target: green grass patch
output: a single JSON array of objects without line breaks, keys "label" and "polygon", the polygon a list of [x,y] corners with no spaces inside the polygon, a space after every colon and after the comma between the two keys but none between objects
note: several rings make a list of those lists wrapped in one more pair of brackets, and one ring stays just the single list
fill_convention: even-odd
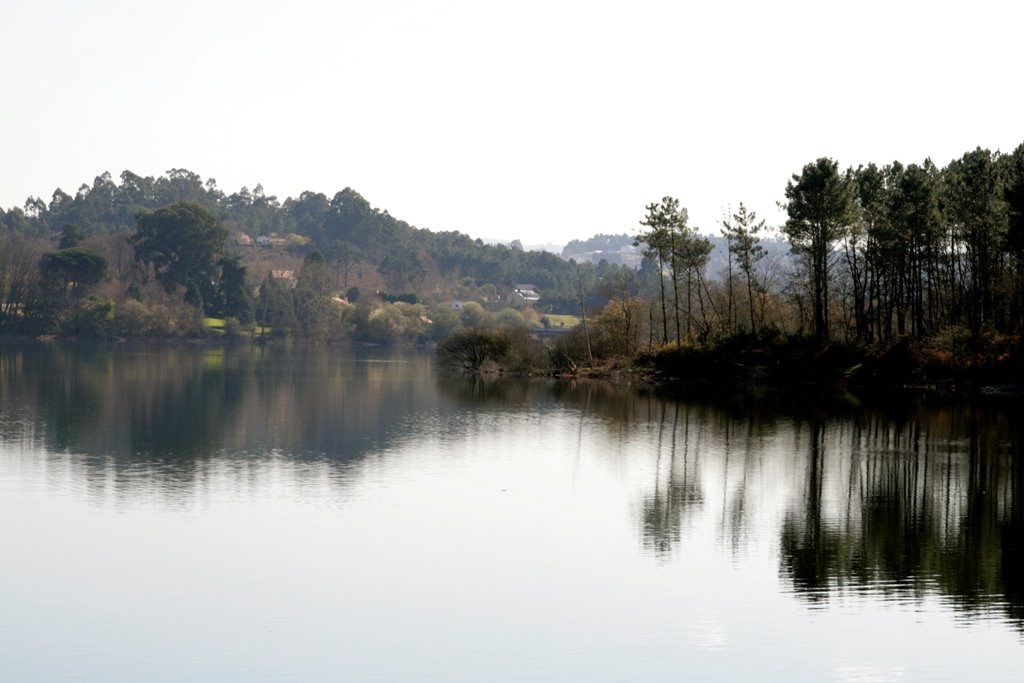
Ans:
[{"label": "green grass patch", "polygon": [[225,335],[225,320],[221,318],[206,317],[204,320],[204,325],[207,330],[217,335]]},{"label": "green grass patch", "polygon": [[552,314],[546,314],[546,316],[550,321],[552,328],[558,328],[562,327],[567,328],[571,328],[577,326],[581,321],[580,317],[574,315]]}]

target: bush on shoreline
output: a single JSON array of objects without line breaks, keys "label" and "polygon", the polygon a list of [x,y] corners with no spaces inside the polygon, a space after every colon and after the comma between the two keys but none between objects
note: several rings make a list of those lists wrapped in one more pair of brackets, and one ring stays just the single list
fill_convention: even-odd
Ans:
[{"label": "bush on shoreline", "polygon": [[903,337],[890,344],[869,346],[834,342],[823,344],[810,337],[772,334],[730,336],[713,343],[676,346],[672,344],[627,357],[594,352],[601,347],[592,340],[589,353],[584,332],[579,328],[546,344],[524,333],[510,336],[510,330],[471,328],[459,330],[438,345],[438,356],[444,366],[472,373],[485,372],[531,375],[614,377],[666,385],[747,386],[926,389],[956,393],[1020,393],[1024,383],[1024,341],[1020,337],[994,334],[968,335],[955,328],[921,341]]}]

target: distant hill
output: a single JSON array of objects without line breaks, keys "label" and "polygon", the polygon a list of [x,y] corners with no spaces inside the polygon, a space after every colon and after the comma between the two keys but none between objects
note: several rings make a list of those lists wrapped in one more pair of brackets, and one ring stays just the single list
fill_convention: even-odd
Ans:
[{"label": "distant hill", "polygon": [[[707,277],[712,280],[726,279],[725,274],[728,270],[728,246],[726,238],[720,235],[705,235],[711,243],[713,248],[706,271]],[[762,237],[759,243],[764,250],[767,258],[771,258],[781,263],[788,263],[790,256],[790,245],[786,240],[775,237]]]},{"label": "distant hill", "polygon": [[[395,294],[412,292],[438,300],[502,297],[521,283],[530,283],[542,294],[537,309],[550,314],[578,311],[578,290],[582,281],[584,289],[597,291],[599,268],[576,269],[554,251],[525,249],[520,240],[491,244],[456,231],[434,231],[417,228],[372,205],[351,187],[330,195],[309,191],[281,200],[265,193],[260,184],[230,193],[221,190],[213,179],[206,179],[186,169],[172,169],[160,177],[143,177],[126,170],[116,178],[105,172],[95,178],[92,184],[83,183],[73,195],[56,188],[49,201],[29,196],[23,207],[0,208],[0,234],[14,234],[54,245],[70,225],[87,240],[108,250],[112,259],[124,254],[125,237],[135,232],[138,214],[183,201],[195,203],[212,214],[227,230],[231,247],[253,267],[249,278],[259,282],[269,270],[290,268],[312,250],[319,250],[345,290],[354,278],[359,286],[371,287]],[[488,295],[479,293],[489,284]]]},{"label": "distant hill", "polygon": [[598,234],[588,239],[570,241],[561,252],[564,258],[584,262],[598,263],[603,260],[610,264],[626,265],[634,268],[639,266],[643,259],[642,251],[640,247],[633,246],[634,238],[626,234],[612,235]]},{"label": "distant hill", "polygon": [[558,255],[562,253],[563,249],[563,245],[551,243],[544,243],[542,244],[530,244],[524,245],[524,250],[529,251],[545,252]]},{"label": "distant hill", "polygon": [[552,243],[528,244],[523,244],[518,238],[513,240],[483,237],[481,240],[484,244],[494,246],[501,245],[510,248],[514,248],[529,252],[544,252],[560,256],[563,250],[563,245]]},{"label": "distant hill", "polygon": [[[625,234],[614,235],[598,234],[588,239],[571,241],[562,251],[561,255],[567,259],[598,264],[603,260],[610,264],[619,264],[638,268],[643,259],[642,246],[633,246],[635,237]],[[726,239],[720,235],[704,235],[710,242],[713,248],[706,271],[707,277],[713,280],[718,279],[728,270],[728,247]],[[760,244],[770,257],[783,261],[789,258],[790,244],[784,240],[776,237],[763,237]]]}]

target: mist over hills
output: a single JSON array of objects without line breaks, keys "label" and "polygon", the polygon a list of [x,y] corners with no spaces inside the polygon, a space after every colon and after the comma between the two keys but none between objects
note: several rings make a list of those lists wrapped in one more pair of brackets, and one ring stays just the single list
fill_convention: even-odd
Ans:
[{"label": "mist over hills", "polygon": [[[562,249],[560,253],[563,258],[596,264],[603,260],[612,265],[623,265],[634,268],[640,267],[643,259],[643,247],[634,245],[636,237],[623,233],[616,235],[599,234],[585,240],[573,240]],[[707,268],[707,277],[712,280],[725,277],[728,270],[728,241],[721,235],[701,234],[713,245]],[[776,236],[762,237],[759,243],[768,258],[783,261],[790,257],[790,246],[788,242]]]}]

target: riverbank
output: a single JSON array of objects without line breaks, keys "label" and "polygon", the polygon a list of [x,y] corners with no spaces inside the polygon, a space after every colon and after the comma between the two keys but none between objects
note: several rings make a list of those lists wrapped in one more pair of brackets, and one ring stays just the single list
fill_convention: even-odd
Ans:
[{"label": "riverbank", "polygon": [[668,345],[629,357],[585,355],[570,344],[547,347],[522,331],[491,329],[461,329],[438,345],[439,362],[461,371],[475,373],[585,378],[674,387],[761,387],[866,390],[902,389],[960,395],[1024,395],[1024,344],[1019,336],[987,334],[973,335],[957,328],[925,339],[900,338],[890,343],[867,345],[820,341],[805,336],[739,335],[704,344]]},{"label": "riverbank", "polygon": [[902,339],[888,345],[862,346],[839,343],[821,343],[805,337],[778,338],[766,340],[739,336],[707,347],[671,347],[640,356],[635,361],[636,366],[652,381],[659,384],[717,384],[722,385],[839,388],[854,390],[907,389],[961,395],[1024,395],[1024,372],[1021,339],[1017,337],[939,337],[923,340]]}]

